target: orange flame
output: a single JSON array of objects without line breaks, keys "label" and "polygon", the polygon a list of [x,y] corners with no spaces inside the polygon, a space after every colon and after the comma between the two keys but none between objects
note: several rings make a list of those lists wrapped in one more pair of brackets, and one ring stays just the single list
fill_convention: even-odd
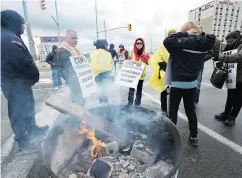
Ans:
[{"label": "orange flame", "polygon": [[90,150],[90,154],[92,158],[102,157],[100,156],[102,156],[101,149],[103,147],[105,147],[105,143],[100,140],[99,140],[95,137],[95,133],[93,129],[87,129],[86,126],[86,121],[83,120],[82,123],[80,131],[79,129],[79,134],[84,135],[82,134],[86,134],[88,139],[89,139],[93,142],[92,143]]}]

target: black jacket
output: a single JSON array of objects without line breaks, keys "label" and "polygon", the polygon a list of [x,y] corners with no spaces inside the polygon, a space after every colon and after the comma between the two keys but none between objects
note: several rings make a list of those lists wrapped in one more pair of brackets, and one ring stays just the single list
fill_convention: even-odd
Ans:
[{"label": "black jacket", "polygon": [[177,81],[188,82],[193,81],[197,79],[199,73],[203,66],[205,61],[205,57],[208,51],[212,49],[214,45],[215,41],[215,37],[216,36],[203,33],[201,35],[195,36],[188,36],[188,32],[178,32],[166,38],[163,43],[166,48],[170,54],[170,56],[172,60],[172,81]]},{"label": "black jacket", "polygon": [[54,45],[52,47],[52,52],[48,53],[47,57],[46,58],[46,62],[52,66],[50,67],[54,67],[55,66],[54,59],[56,56],[57,52],[56,51],[57,47],[58,46]]},{"label": "black jacket", "polygon": [[28,85],[32,85],[39,81],[39,73],[38,69],[35,64],[34,60],[24,43],[20,36],[21,34],[21,25],[24,24],[24,20],[17,12],[10,10],[6,10],[1,12],[1,78],[2,82],[15,82],[20,81]]},{"label": "black jacket", "polygon": [[116,56],[116,60],[118,57],[117,53],[114,48],[115,46],[112,44],[110,44],[110,49],[108,51],[111,53],[113,60]]}]

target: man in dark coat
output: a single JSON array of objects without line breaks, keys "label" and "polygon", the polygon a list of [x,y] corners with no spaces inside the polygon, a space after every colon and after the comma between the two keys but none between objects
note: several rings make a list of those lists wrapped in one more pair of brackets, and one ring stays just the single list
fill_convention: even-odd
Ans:
[{"label": "man in dark coat", "polygon": [[51,65],[52,73],[52,77],[54,89],[57,90],[62,87],[61,75],[63,66],[60,60],[57,59],[57,47],[58,46],[54,45],[52,47],[52,52],[48,54],[46,58],[46,62]]},{"label": "man in dark coat", "polygon": [[[116,62],[118,58],[117,52],[116,52],[114,48],[115,48],[114,44],[110,44],[110,47],[108,51],[111,53],[114,64],[115,72],[116,74]],[[116,56],[116,61],[115,59]]]},{"label": "man in dark coat", "polygon": [[36,136],[44,133],[48,130],[48,126],[42,127],[37,127],[35,120],[35,103],[31,86],[38,82],[39,78],[39,73],[38,69],[35,64],[33,58],[29,52],[22,39],[20,35],[24,33],[24,28],[23,24],[25,23],[24,19],[17,12],[10,10],[5,10],[1,12],[1,69],[1,84],[2,90],[4,95],[8,101],[8,113],[12,129],[15,135],[15,140],[20,148],[28,148],[32,147],[29,141],[29,136]]}]

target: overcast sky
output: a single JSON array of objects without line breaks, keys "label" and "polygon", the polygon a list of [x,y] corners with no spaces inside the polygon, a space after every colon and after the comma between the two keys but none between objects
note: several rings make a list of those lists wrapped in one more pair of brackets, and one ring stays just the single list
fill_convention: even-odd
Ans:
[{"label": "overcast sky", "polygon": [[[165,34],[165,30],[171,27],[179,29],[181,25],[188,20],[188,12],[206,3],[210,2],[210,0],[168,0],[164,2],[163,0],[97,0],[98,22],[99,31],[104,30],[104,19],[106,22],[106,28],[127,27],[129,23],[132,24],[132,32],[130,32],[126,29],[121,29],[113,31],[107,32],[107,38],[109,43],[115,43],[116,49],[121,42],[128,47],[133,46],[134,40],[138,37],[144,38],[146,43],[147,49],[150,50],[151,46],[151,35],[152,37],[153,49],[161,45]],[[79,43],[78,48],[83,52],[93,48],[93,43],[96,39],[95,3],[95,0],[57,0],[61,33],[64,37],[66,29],[72,28],[77,30],[79,38]],[[51,16],[55,16],[54,0],[46,0],[46,10],[42,11],[40,8],[39,0],[27,0],[27,4],[30,24],[31,22],[32,34],[34,36],[56,36],[57,34],[56,26]],[[1,10],[9,9],[16,10],[23,16],[22,2],[19,0],[1,0]],[[99,38],[104,38],[104,33],[101,33]]]}]

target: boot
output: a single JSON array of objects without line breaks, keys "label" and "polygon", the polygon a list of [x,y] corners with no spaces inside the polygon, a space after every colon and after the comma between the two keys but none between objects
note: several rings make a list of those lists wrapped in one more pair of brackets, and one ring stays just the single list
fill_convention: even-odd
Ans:
[{"label": "boot", "polygon": [[189,140],[192,146],[194,147],[198,147],[198,138],[193,138],[190,136],[189,135]]},{"label": "boot", "polygon": [[19,151],[21,151],[25,149],[33,149],[36,147],[34,145],[30,143],[30,141],[28,137],[25,137],[27,138],[16,141],[18,143],[18,147]]},{"label": "boot", "polygon": [[225,120],[224,124],[227,126],[231,126],[235,125],[235,120],[236,118],[232,116],[230,116]]},{"label": "boot", "polygon": [[220,121],[225,121],[227,119],[228,115],[224,112],[223,113],[216,115],[215,114],[215,119],[216,119]]},{"label": "boot", "polygon": [[34,126],[29,130],[31,131],[28,131],[28,135],[32,137],[36,137],[42,135],[44,135],[46,132],[47,130],[48,132],[49,126],[46,126],[40,127],[36,125]]}]

